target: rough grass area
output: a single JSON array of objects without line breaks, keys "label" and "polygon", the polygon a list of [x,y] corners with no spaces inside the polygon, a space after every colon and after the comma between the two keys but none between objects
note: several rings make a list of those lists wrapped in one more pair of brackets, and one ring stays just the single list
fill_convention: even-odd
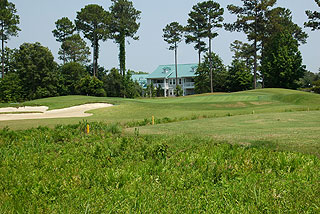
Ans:
[{"label": "rough grass area", "polygon": [[0,131],[0,213],[202,213],[320,213],[320,162],[317,157],[298,153],[280,152],[260,146],[241,146],[215,142],[208,138],[176,136],[141,136],[138,130],[131,136],[122,136],[120,127],[116,125],[91,124],[91,134],[85,134],[85,122],[78,125],[61,126],[51,129],[42,127],[23,131],[11,131],[7,129]]}]

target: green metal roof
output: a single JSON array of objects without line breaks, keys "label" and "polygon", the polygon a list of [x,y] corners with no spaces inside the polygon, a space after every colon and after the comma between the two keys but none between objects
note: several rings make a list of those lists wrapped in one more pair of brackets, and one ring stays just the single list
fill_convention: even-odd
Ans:
[{"label": "green metal roof", "polygon": [[131,78],[133,81],[137,81],[143,88],[146,88],[147,84],[147,77],[150,75],[148,74],[135,74],[131,76]]},{"label": "green metal roof", "polygon": [[[161,65],[153,72],[147,77],[148,79],[165,78],[175,78],[175,65],[173,64],[169,65]],[[198,66],[198,64],[178,64],[178,77],[192,77],[196,76],[195,73]]]}]

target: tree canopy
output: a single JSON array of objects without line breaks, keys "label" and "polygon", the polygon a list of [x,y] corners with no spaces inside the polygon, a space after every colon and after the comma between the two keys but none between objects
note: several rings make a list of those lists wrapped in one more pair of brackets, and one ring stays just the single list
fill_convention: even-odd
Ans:
[{"label": "tree canopy", "polygon": [[110,36],[109,26],[110,22],[110,13],[104,10],[101,6],[94,4],[90,4],[81,9],[81,11],[77,12],[77,16],[75,21],[77,30],[81,31],[84,35],[84,37],[91,41],[93,49],[93,74],[95,77],[97,70],[98,66],[99,46],[99,40],[106,41]]},{"label": "tree canopy", "polygon": [[297,81],[302,78],[305,72],[305,67],[302,63],[302,57],[300,52],[298,49],[298,41],[294,38],[290,32],[285,31],[280,33],[279,33],[272,38],[273,42],[268,44],[265,51],[265,56],[262,62],[262,71],[265,76],[265,87],[281,88],[296,89],[298,86]]},{"label": "tree canopy", "polygon": [[2,78],[4,78],[4,69],[5,71],[4,64],[4,52],[5,48],[4,45],[7,40],[12,36],[17,36],[20,29],[18,26],[19,22],[20,24],[20,19],[19,15],[16,15],[17,11],[14,4],[5,0],[1,0],[0,3],[0,35],[2,43],[2,55],[1,59],[2,63]]},{"label": "tree canopy", "polygon": [[[311,29],[312,31],[316,30],[320,30],[320,12],[316,11],[312,11],[308,10],[307,9],[306,14],[308,17],[309,21],[304,24],[305,26],[306,27],[312,28]],[[315,0],[316,4],[320,7],[320,0]]]},{"label": "tree canopy", "polygon": [[174,50],[175,52],[175,62],[176,80],[176,88],[178,85],[178,75],[177,56],[178,44],[182,41],[183,37],[184,29],[184,27],[177,22],[173,22],[169,24],[163,29],[163,35],[164,41],[168,43],[169,45],[169,50]]}]

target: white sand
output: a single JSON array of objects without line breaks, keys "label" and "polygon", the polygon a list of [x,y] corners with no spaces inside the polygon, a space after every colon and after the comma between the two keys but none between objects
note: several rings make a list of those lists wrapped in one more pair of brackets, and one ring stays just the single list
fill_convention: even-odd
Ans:
[{"label": "white sand", "polygon": [[10,108],[0,108],[0,112],[28,112],[40,111],[44,113],[31,113],[11,114],[0,114],[0,121],[16,120],[33,119],[38,119],[59,118],[84,117],[92,116],[93,115],[89,113],[85,113],[86,111],[103,108],[114,106],[112,104],[100,103],[94,103],[92,104],[87,104],[61,109],[47,111],[48,107],[44,106],[38,107],[32,107]]},{"label": "white sand", "polygon": [[48,107],[46,106],[34,106],[30,107],[26,106],[25,107],[21,107],[15,108],[17,107],[0,108],[0,113],[19,112],[44,112],[48,110]]}]

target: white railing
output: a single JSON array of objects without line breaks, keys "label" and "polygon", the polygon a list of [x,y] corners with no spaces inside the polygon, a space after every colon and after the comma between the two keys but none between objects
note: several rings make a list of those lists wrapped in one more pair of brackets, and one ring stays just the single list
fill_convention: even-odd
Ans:
[{"label": "white railing", "polygon": [[194,87],[194,82],[185,82],[184,85],[184,87]]},{"label": "white railing", "polygon": [[159,85],[162,89],[167,88],[168,88],[168,84],[166,83],[154,83],[154,85],[153,83],[154,87],[159,87]]}]

